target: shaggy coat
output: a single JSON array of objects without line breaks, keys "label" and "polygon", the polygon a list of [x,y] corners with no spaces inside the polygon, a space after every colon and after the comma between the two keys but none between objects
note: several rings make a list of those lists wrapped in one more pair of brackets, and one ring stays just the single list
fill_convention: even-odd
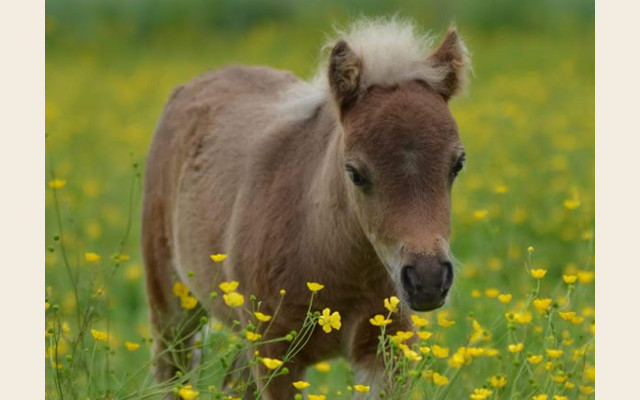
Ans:
[{"label": "shaggy coat", "polygon": [[[231,313],[220,297],[212,299],[210,295],[221,281],[237,280],[246,299],[251,293],[262,301],[261,311],[271,315],[281,298],[280,289],[286,289],[281,308],[266,338],[283,336],[301,327],[311,297],[305,283],[314,280],[327,286],[314,299],[314,308],[340,311],[343,327],[328,334],[317,328],[306,347],[287,366],[289,375],[272,380],[265,393],[266,399],[292,399],[295,391],[290,382],[301,379],[307,366],[341,354],[353,363],[359,383],[372,384],[380,368],[375,359],[379,330],[367,321],[375,314],[386,314],[381,300],[394,294],[403,300],[402,309],[390,329],[410,330],[408,308],[425,311],[442,305],[454,277],[448,252],[451,183],[465,159],[455,123],[447,107],[447,100],[461,89],[468,63],[466,51],[455,30],[450,30],[439,47],[431,52],[409,23],[368,21],[357,23],[334,44],[327,64],[313,82],[303,82],[291,73],[263,67],[231,66],[205,74],[174,90],[159,120],[148,157],[145,183],[142,239],[156,356],[155,377],[161,381],[170,380],[179,369],[188,368],[189,356],[181,352],[167,353],[166,342],[178,343],[177,350],[190,346],[199,315],[208,314],[227,322],[232,318],[248,323],[247,312]],[[200,303],[191,313],[191,324],[183,325],[185,312],[171,289],[178,280],[184,282]],[[279,342],[259,347],[264,357],[281,357],[290,343]],[[213,264],[209,257],[213,253],[229,254],[222,264]]]}]

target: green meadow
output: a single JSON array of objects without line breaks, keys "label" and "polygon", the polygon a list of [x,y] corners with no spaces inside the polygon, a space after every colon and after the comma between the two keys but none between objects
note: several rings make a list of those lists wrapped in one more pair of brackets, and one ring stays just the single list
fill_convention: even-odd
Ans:
[{"label": "green meadow", "polygon": [[[427,332],[415,347],[403,347],[403,338],[390,338],[395,377],[415,399],[589,399],[595,397],[594,182],[594,46],[593,5],[577,2],[522,4],[500,0],[483,6],[467,0],[451,7],[444,3],[392,2],[291,2],[225,1],[153,2],[99,1],[88,3],[70,0],[46,3],[46,229],[45,246],[46,300],[45,365],[47,398],[159,398],[172,391],[182,398],[225,399],[243,395],[242,381],[231,388],[221,388],[223,374],[234,353],[260,344],[246,338],[247,326],[224,327],[215,321],[203,321],[209,334],[202,338],[203,366],[191,374],[192,388],[176,380],[165,386],[152,382],[151,337],[140,248],[141,189],[146,153],[157,119],[172,88],[208,70],[232,63],[264,65],[290,70],[307,79],[316,72],[325,35],[356,16],[401,13],[439,37],[453,18],[472,55],[474,70],[468,92],[450,103],[467,153],[467,164],[454,186],[451,249],[456,262],[456,280],[445,308],[419,316],[428,322],[415,330]],[[310,387],[299,392],[312,399],[368,398],[343,359],[334,359],[311,368],[306,378]],[[319,317],[312,315],[297,334],[315,329]],[[400,392],[388,392],[384,398],[398,398]],[[243,306],[252,308],[248,295]]]}]

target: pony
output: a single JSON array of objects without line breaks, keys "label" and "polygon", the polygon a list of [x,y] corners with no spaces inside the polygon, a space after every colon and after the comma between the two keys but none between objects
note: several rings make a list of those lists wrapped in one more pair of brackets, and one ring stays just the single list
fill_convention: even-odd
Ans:
[{"label": "pony", "polygon": [[[187,350],[192,346],[199,316],[208,315],[229,323],[234,319],[246,325],[251,315],[238,307],[231,312],[220,297],[210,296],[221,281],[240,281],[238,292],[259,298],[261,312],[270,314],[282,303],[265,339],[281,337],[300,327],[306,315],[310,293],[305,282],[320,282],[326,287],[315,295],[314,308],[340,311],[342,328],[329,334],[316,328],[306,345],[287,366],[289,374],[274,378],[266,388],[256,382],[265,399],[291,399],[296,392],[291,383],[302,378],[308,365],[342,355],[352,364],[358,382],[374,384],[382,369],[376,354],[379,329],[368,322],[373,315],[385,313],[381,299],[396,295],[402,302],[389,330],[411,330],[409,310],[428,311],[442,306],[452,285],[454,272],[449,252],[451,188],[466,159],[456,123],[448,107],[449,100],[463,89],[470,64],[467,50],[455,28],[449,28],[440,44],[433,49],[430,37],[419,33],[413,23],[397,19],[359,20],[330,42],[328,58],[314,78],[305,82],[289,72],[263,67],[229,66],[202,75],[174,90],[160,115],[147,159],[142,220],[142,243],[156,363],[154,373],[158,381],[169,380],[192,359]],[[199,304],[189,311],[193,327],[175,329],[185,311],[172,289],[177,280],[184,282]],[[290,344],[281,341],[260,345],[260,356],[278,358]],[[227,258],[215,266],[209,257],[214,253],[225,253]],[[167,352],[167,342],[178,343],[183,352]],[[261,364],[250,371],[255,375],[268,373]]]}]

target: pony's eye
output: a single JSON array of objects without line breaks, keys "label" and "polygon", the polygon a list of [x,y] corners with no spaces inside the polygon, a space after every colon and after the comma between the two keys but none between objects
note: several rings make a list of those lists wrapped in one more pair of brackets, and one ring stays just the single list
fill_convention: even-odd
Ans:
[{"label": "pony's eye", "polygon": [[465,157],[461,157],[456,163],[453,168],[452,173],[454,177],[458,176],[458,175],[463,168],[465,159],[463,158]]},{"label": "pony's eye", "polygon": [[354,185],[359,186],[363,186],[367,184],[368,182],[366,179],[357,169],[350,165],[346,165],[346,171]]}]

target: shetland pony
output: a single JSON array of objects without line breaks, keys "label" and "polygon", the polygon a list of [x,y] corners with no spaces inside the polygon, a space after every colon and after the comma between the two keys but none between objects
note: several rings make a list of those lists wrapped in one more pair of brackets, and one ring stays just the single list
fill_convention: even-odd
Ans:
[{"label": "shetland pony", "polygon": [[[412,23],[396,20],[366,20],[355,23],[330,45],[328,60],[314,79],[306,83],[289,72],[263,67],[231,66],[207,73],[174,90],[160,117],[148,156],[145,182],[142,238],[148,296],[157,359],[155,374],[159,381],[169,380],[190,360],[183,352],[166,351],[167,343],[178,343],[172,350],[189,348],[200,315],[208,314],[227,321],[234,318],[246,325],[251,315],[236,307],[233,316],[220,297],[209,296],[221,281],[239,280],[238,292],[259,298],[263,314],[273,313],[279,301],[283,303],[265,339],[281,337],[301,326],[309,303],[308,281],[317,281],[327,286],[315,296],[314,309],[328,308],[341,312],[342,328],[329,334],[318,328],[295,359],[286,364],[290,374],[273,379],[262,395],[268,399],[291,399],[296,392],[291,383],[302,378],[307,366],[341,354],[352,363],[359,383],[374,384],[382,369],[376,356],[379,328],[368,323],[371,316],[386,313],[381,299],[393,295],[400,297],[402,308],[387,331],[410,330],[408,309],[426,311],[441,307],[454,280],[449,251],[451,187],[466,158],[447,102],[462,89],[469,64],[467,52],[455,29],[449,29],[440,45],[431,51],[429,37],[418,35]],[[185,283],[199,302],[191,312],[193,326],[175,329],[185,312],[171,289],[178,279]],[[279,358],[290,345],[287,341],[260,345],[260,356]],[[225,253],[229,256],[218,266],[208,258],[213,253]],[[251,372],[264,376],[268,372],[257,367]],[[280,289],[287,291],[281,300]]]}]

